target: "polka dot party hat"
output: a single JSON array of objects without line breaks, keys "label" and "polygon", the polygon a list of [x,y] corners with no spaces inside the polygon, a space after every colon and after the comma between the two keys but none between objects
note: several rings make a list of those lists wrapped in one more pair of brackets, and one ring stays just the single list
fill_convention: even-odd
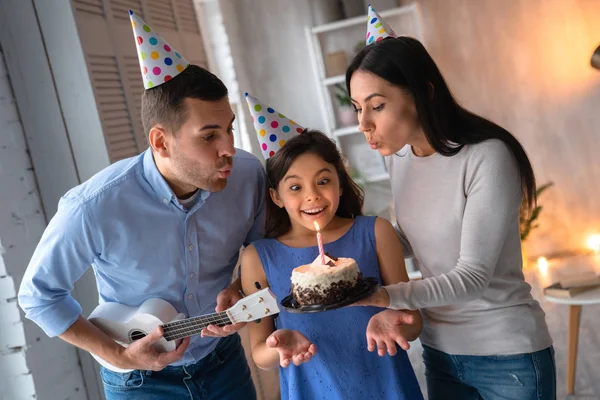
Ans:
[{"label": "polka dot party hat", "polygon": [[190,63],[185,59],[139,17],[130,10],[129,13],[130,17],[137,49],[141,72],[145,89],[149,89],[155,87],[168,81],[183,71]]},{"label": "polka dot party hat", "polygon": [[366,44],[368,45],[374,42],[382,40],[388,36],[393,37],[397,37],[396,33],[391,29],[373,8],[369,3],[368,10],[368,20],[367,25]]},{"label": "polka dot party hat", "polygon": [[272,157],[285,143],[289,139],[303,132],[304,128],[292,120],[268,106],[262,103],[254,97],[246,93],[245,95],[262,152],[265,159]]}]

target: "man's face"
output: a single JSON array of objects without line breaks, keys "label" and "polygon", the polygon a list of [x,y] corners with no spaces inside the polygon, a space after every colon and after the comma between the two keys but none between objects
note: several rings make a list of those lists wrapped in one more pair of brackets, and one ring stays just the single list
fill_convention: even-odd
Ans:
[{"label": "man's face", "polygon": [[176,133],[165,136],[165,144],[168,150],[168,156],[171,182],[177,195],[182,195],[176,191],[188,193],[198,188],[210,192],[218,192],[225,188],[232,169],[233,157],[235,153],[233,131],[232,125],[235,117],[227,97],[214,101],[209,101],[187,98],[183,101],[187,111],[187,119]]}]

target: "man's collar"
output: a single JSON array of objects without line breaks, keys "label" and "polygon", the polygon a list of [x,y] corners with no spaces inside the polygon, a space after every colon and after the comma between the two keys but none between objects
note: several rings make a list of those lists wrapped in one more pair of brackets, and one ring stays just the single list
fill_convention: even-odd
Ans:
[{"label": "man's collar", "polygon": [[155,162],[151,148],[148,148],[145,152],[143,162],[144,175],[152,188],[158,195],[164,203],[167,203],[176,198],[176,197],[172,190],[158,169]]}]

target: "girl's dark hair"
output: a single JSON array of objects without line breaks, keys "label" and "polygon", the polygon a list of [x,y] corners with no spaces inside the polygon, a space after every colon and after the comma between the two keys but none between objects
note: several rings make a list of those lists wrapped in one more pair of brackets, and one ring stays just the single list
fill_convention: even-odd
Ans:
[{"label": "girl's dark hair", "polygon": [[420,124],[430,145],[439,153],[445,156],[452,156],[458,153],[464,145],[479,143],[488,139],[498,139],[505,143],[516,159],[520,173],[523,205],[529,212],[536,203],[536,186],[534,172],[525,151],[516,138],[503,128],[496,124],[461,107],[453,97],[440,71],[426,49],[418,40],[408,37],[388,38],[367,46],[355,56],[346,72],[346,84],[350,94],[350,81],[355,71],[367,71],[411,93],[415,103]]},{"label": "girl's dark hair", "polygon": [[269,184],[267,188],[266,223],[266,237],[275,238],[287,233],[291,228],[291,221],[285,208],[279,208],[272,200],[269,192],[270,188],[277,190],[280,182],[285,176],[293,162],[302,154],[311,153],[320,157],[326,162],[335,166],[339,179],[342,193],[336,215],[341,217],[350,218],[361,215],[364,198],[363,190],[351,179],[347,172],[342,158],[334,142],[320,131],[306,129],[300,134],[287,141],[278,152],[266,161],[266,172]]}]

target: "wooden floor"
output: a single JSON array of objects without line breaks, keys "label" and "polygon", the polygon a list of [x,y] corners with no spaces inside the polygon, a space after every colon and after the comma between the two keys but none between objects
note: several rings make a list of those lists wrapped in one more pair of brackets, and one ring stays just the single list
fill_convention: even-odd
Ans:
[{"label": "wooden floor", "polygon": [[[596,258],[579,256],[550,261],[548,270],[542,273],[534,263],[525,269],[526,280],[532,285],[532,294],[540,303],[546,313],[547,322],[554,341],[557,371],[557,399],[571,399],[600,400],[600,305],[583,306],[582,310],[575,387],[575,394],[567,397],[565,388],[566,383],[567,338],[568,328],[568,306],[551,303],[544,300],[542,289],[563,276],[576,274],[580,271],[594,270],[600,274],[600,255]],[[424,368],[421,356],[422,348],[417,340],[412,345],[409,354],[412,364],[424,394],[426,397],[426,387],[424,373]]]}]

